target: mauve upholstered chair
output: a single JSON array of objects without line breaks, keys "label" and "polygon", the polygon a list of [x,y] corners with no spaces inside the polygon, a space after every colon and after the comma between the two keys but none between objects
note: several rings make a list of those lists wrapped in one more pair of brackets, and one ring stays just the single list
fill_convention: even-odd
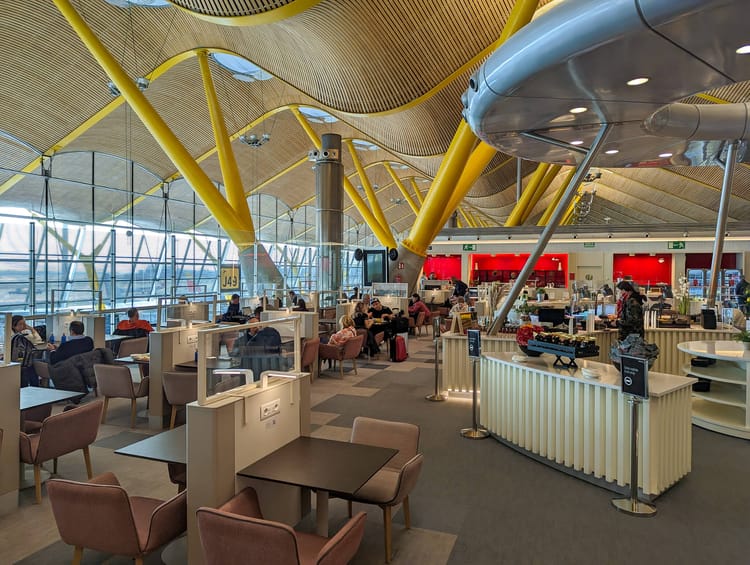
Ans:
[{"label": "mauve upholstered chair", "polygon": [[149,377],[143,377],[136,389],[129,367],[122,365],[95,364],[94,369],[99,393],[104,397],[104,407],[101,422],[105,424],[109,398],[129,398],[131,402],[131,428],[135,428],[136,420],[136,400],[149,394]]},{"label": "mauve upholstered chair", "polygon": [[352,360],[354,372],[357,375],[357,369],[356,360],[361,352],[364,341],[364,336],[359,335],[349,339],[342,345],[338,345],[320,344],[318,353],[319,357],[319,368],[321,360],[332,360],[340,363],[340,377],[344,378],[343,367],[343,361],[347,359]]},{"label": "mauve upholstered chair", "polygon": [[34,469],[36,503],[41,503],[41,466],[43,462],[54,459],[54,472],[57,473],[57,457],[79,450],[83,451],[88,478],[93,477],[91,462],[88,448],[96,439],[103,407],[102,400],[78,406],[47,418],[43,421],[38,433],[32,434],[20,433],[20,440],[19,449],[21,462],[32,465]]},{"label": "mauve upholstered chair", "polygon": [[346,565],[357,552],[363,536],[366,514],[361,512],[352,518],[331,538],[296,531],[287,525],[263,519],[255,490],[249,486],[218,509],[200,507],[197,512],[198,527],[206,565]]},{"label": "mauve upholstered chair", "polygon": [[409,501],[409,495],[415,486],[423,465],[423,455],[418,452],[420,429],[415,424],[388,421],[362,417],[357,417],[354,421],[350,442],[399,449],[398,453],[351,497],[347,497],[350,516],[352,512],[352,501],[381,506],[383,513],[386,563],[390,563],[392,555],[392,507],[402,504],[406,529],[411,528]]},{"label": "mauve upholstered chair", "polygon": [[170,429],[174,429],[178,406],[180,407],[197,400],[197,372],[180,372],[166,371],[162,373],[162,382],[167,403],[171,406],[170,425]]},{"label": "mauve upholstered chair", "polygon": [[[117,354],[119,358],[127,357],[133,354],[143,354],[148,352],[149,342],[149,337],[140,337],[121,341]],[[137,364],[141,377],[149,376],[149,366],[141,363]]]},{"label": "mauve upholstered chair", "polygon": [[129,496],[112,473],[105,473],[87,482],[77,482],[52,478],[48,483],[49,498],[60,535],[64,542],[75,547],[73,565],[80,565],[84,548],[121,556],[133,558],[136,565],[142,565],[144,556],[161,547],[178,536],[186,530],[187,522],[186,492],[182,492],[166,501],[147,497]]},{"label": "mauve upholstered chair", "polygon": [[301,356],[301,370],[307,370],[312,373],[311,380],[316,377],[315,370],[317,367],[317,363],[318,351],[320,343],[320,338],[318,337],[306,339],[303,348]]}]

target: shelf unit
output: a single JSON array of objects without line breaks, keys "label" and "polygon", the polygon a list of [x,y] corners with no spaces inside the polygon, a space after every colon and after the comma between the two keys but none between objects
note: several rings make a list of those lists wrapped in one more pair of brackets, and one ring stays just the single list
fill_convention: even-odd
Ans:
[{"label": "shelf unit", "polygon": [[709,367],[696,367],[688,364],[681,367],[686,376],[711,380],[710,390],[706,392],[692,391],[692,418],[695,425],[717,432],[746,439],[750,439],[750,379],[750,352],[746,352],[740,343],[724,341],[711,342],[705,341],[678,343],[678,349],[693,355],[717,360]]}]

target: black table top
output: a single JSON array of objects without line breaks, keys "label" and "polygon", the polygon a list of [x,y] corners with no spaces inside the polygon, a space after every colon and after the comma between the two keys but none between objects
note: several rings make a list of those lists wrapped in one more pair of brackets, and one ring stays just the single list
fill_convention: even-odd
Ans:
[{"label": "black table top", "polygon": [[[222,358],[211,357],[206,359],[206,368],[213,369],[228,369],[232,368],[232,361],[230,357]],[[174,367],[179,368],[197,370],[198,364],[197,360],[184,361],[186,362],[175,363]]]},{"label": "black table top", "polygon": [[57,402],[79,398],[85,396],[86,393],[40,387],[24,387],[20,389],[20,410],[25,410],[42,406],[53,404]]},{"label": "black table top", "polygon": [[187,463],[186,430],[186,426],[181,426],[172,430],[166,431],[137,442],[114,451],[117,454],[152,460],[169,463]]},{"label": "black table top", "polygon": [[260,479],[333,492],[352,495],[360,488],[399,451],[394,449],[301,436],[238,472],[238,475],[250,478]]}]

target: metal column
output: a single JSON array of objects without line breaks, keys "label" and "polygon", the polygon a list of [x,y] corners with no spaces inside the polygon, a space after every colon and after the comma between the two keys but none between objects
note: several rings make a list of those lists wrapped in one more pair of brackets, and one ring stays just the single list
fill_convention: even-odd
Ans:
[{"label": "metal column", "polygon": [[719,273],[721,266],[728,211],[728,207],[732,189],[732,181],[736,158],[737,140],[728,143],[720,203],[718,212],[712,258],[711,275],[707,300],[707,306],[710,310],[715,307]]},{"label": "metal column", "polygon": [[319,245],[318,262],[318,291],[338,290],[341,285],[341,252],[343,233],[343,166],[341,162],[341,136],[337,134],[324,134],[321,139],[321,148],[315,155],[317,214],[317,240]]}]

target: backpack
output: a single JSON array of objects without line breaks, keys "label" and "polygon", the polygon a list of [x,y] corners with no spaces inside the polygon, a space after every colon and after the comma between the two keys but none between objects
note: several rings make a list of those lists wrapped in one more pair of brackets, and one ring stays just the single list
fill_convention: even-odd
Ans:
[{"label": "backpack", "polygon": [[391,341],[390,345],[390,349],[391,361],[396,362],[401,362],[405,361],[408,357],[406,343],[403,337],[397,334]]}]

